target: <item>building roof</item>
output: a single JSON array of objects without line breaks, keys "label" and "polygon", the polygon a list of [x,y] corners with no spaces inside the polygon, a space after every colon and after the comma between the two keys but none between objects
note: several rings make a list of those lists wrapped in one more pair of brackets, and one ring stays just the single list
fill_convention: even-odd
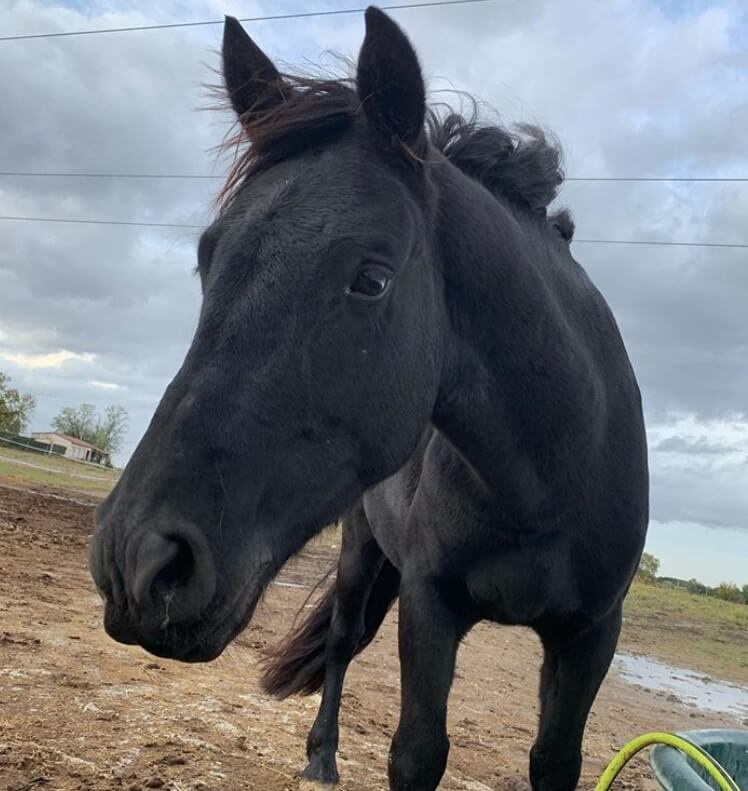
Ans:
[{"label": "building roof", "polygon": [[109,452],[104,450],[76,437],[57,431],[50,431],[46,432],[34,432],[31,437],[46,436],[56,436],[62,438],[75,445],[93,450],[101,454],[109,455]]}]

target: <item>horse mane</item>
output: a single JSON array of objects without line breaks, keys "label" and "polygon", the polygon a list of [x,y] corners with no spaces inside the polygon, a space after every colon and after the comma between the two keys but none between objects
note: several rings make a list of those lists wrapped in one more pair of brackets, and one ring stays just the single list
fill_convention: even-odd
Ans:
[{"label": "horse mane", "polygon": [[559,144],[539,127],[528,124],[517,124],[512,131],[498,124],[489,125],[481,122],[475,106],[471,115],[467,118],[446,106],[447,114],[441,115],[431,108],[427,117],[427,127],[432,145],[459,169],[482,184],[492,193],[499,195],[535,213],[545,214],[545,210],[556,197],[564,176],[561,166],[561,153]]},{"label": "horse mane", "polygon": [[[283,74],[282,100],[268,111],[256,112],[251,109],[239,117],[234,129],[217,148],[219,154],[229,153],[234,156],[227,177],[217,196],[217,206],[221,212],[229,205],[243,183],[257,172],[315,146],[328,142],[352,125],[359,108],[353,80],[308,77]],[[218,101],[214,109],[226,110],[231,108],[230,99],[224,85],[209,86],[210,92],[218,96]]]},{"label": "horse mane", "polygon": [[575,229],[575,225],[570,212],[566,209],[561,209],[550,215],[548,219],[550,224],[560,235],[565,241],[570,242],[573,238]]},{"label": "horse mane", "polygon": [[[511,131],[497,123],[485,124],[480,121],[475,100],[468,96],[473,106],[473,112],[466,118],[443,103],[429,107],[421,140],[406,153],[418,159],[428,159],[429,149],[434,148],[465,174],[481,183],[495,196],[499,196],[532,213],[545,217],[549,205],[556,197],[564,178],[561,150],[557,140],[537,126],[520,123]],[[246,179],[269,166],[316,146],[327,143],[352,126],[362,106],[352,79],[306,77],[284,74],[283,79],[282,101],[270,110],[259,112],[250,111],[239,118],[237,128],[219,147],[219,152],[233,152],[234,158],[227,178],[218,196],[219,210],[225,209]],[[567,241],[572,239],[574,225],[567,212],[561,211],[549,218],[553,228]],[[217,88],[221,95],[221,107],[226,107],[228,98],[224,88]]]}]

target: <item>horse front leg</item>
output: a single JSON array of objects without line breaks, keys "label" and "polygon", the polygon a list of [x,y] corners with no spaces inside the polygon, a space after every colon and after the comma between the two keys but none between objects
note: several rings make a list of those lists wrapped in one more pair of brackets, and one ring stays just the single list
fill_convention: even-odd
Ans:
[{"label": "horse front leg", "polygon": [[619,604],[604,620],[573,636],[565,635],[562,629],[539,630],[545,653],[541,676],[540,702],[541,706],[538,736],[530,755],[530,776],[533,791],[575,791],[582,766],[582,742],[588,714],[613,658],[621,628],[622,608]]},{"label": "horse front leg", "polygon": [[447,700],[453,677],[458,644],[470,624],[448,603],[438,585],[425,579],[407,580],[401,581],[399,619],[399,647],[401,670],[401,718],[390,750],[389,777],[391,791],[435,791],[446,767],[449,744],[446,728]]},{"label": "horse front leg", "polygon": [[344,679],[349,664],[365,632],[365,615],[371,591],[383,567],[384,558],[372,534],[362,509],[358,509],[344,520],[341,552],[338,564],[335,604],[327,638],[325,660],[325,672],[321,704],[317,717],[307,739],[308,764],[301,776],[301,790],[330,788],[338,783],[339,777],[336,761],[339,733],[338,719]]}]

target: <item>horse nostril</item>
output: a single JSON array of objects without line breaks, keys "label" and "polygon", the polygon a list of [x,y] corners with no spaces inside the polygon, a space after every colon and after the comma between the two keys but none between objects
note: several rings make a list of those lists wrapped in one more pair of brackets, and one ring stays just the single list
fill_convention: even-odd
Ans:
[{"label": "horse nostril", "polygon": [[155,531],[144,536],[138,548],[135,572],[132,584],[132,594],[138,605],[145,611],[150,611],[155,615],[160,612],[171,620],[189,620],[197,617],[209,603],[215,591],[215,570],[210,551],[203,537],[186,528],[167,536]]},{"label": "horse nostril", "polygon": [[187,585],[195,572],[195,558],[191,548],[187,542],[178,538],[169,539],[172,545],[168,550],[172,556],[155,576],[151,584],[151,590],[154,598],[159,598]]}]

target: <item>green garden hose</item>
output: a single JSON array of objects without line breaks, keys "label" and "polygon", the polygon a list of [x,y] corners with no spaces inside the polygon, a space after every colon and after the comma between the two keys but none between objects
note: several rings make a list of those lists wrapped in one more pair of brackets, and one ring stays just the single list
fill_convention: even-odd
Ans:
[{"label": "green garden hose", "polygon": [[680,750],[705,770],[721,791],[741,791],[736,783],[716,760],[704,750],[680,736],[664,732],[650,732],[633,739],[620,750],[609,764],[596,786],[595,791],[608,791],[616,777],[632,757],[642,750],[654,744],[664,744]]}]

